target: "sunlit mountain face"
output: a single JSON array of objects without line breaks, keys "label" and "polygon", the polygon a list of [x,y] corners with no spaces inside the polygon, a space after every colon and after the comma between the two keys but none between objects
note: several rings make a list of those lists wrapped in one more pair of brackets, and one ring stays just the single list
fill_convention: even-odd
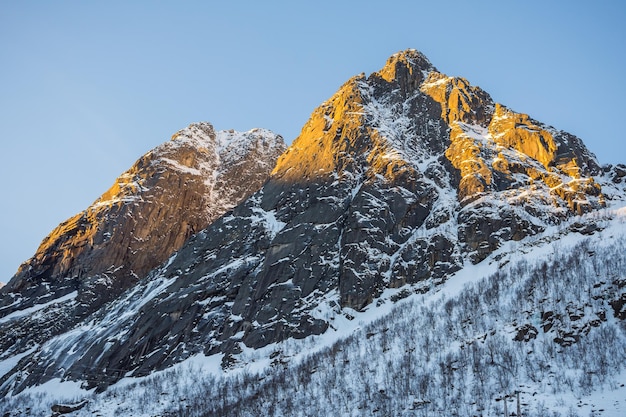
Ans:
[{"label": "sunlit mountain face", "polygon": [[626,288],[624,205],[626,166],[602,166],[579,138],[493,101],[488,93],[464,79],[441,74],[420,52],[409,50],[392,55],[380,71],[351,78],[314,111],[293,144],[286,149],[280,136],[265,130],[215,132],[209,123],[194,124],[140,159],[113,187],[84,212],[57,227],[0,293],[0,391],[5,397],[9,416],[27,412],[25,408],[47,410],[65,400],[78,414],[189,415],[506,415],[619,415],[624,407]]}]

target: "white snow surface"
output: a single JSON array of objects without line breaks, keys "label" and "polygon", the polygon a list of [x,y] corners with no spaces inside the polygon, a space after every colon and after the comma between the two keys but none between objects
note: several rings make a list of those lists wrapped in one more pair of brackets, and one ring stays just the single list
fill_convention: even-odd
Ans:
[{"label": "white snow surface", "polygon": [[9,357],[5,359],[0,359],[0,378],[8,373],[12,369],[16,366],[21,359],[29,355],[35,351],[39,346],[35,346],[30,349],[26,351],[16,355]]}]

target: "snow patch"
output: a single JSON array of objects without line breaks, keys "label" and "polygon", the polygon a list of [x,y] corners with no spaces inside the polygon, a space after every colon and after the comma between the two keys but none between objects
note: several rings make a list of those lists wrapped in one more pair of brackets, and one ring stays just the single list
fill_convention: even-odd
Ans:
[{"label": "snow patch", "polygon": [[262,223],[269,234],[272,240],[287,224],[277,219],[275,211],[266,211],[261,208],[257,206],[252,208],[253,216],[251,216],[252,222],[257,223]]},{"label": "snow patch", "polygon": [[77,291],[75,291],[70,293],[56,299],[47,302],[42,304],[38,304],[28,308],[21,310],[16,311],[4,317],[0,318],[0,324],[28,315],[30,315],[38,311],[46,308],[52,305],[63,303],[71,300],[75,299],[77,295]]},{"label": "snow patch", "polygon": [[14,368],[19,362],[23,358],[29,355],[35,351],[39,347],[37,345],[26,351],[16,355],[10,357],[6,359],[0,360],[0,378],[6,374]]}]

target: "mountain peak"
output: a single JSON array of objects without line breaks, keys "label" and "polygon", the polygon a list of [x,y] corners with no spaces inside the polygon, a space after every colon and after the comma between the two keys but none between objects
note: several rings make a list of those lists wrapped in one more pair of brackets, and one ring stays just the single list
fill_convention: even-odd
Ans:
[{"label": "mountain peak", "polygon": [[431,71],[436,70],[425,55],[414,49],[409,49],[393,54],[387,61],[385,65],[378,73],[381,77],[387,81],[398,80],[404,77],[420,75],[422,79]]},{"label": "mountain peak", "polygon": [[178,131],[172,136],[172,140],[189,139],[199,139],[204,138],[212,140],[216,139],[215,138],[215,130],[212,124],[208,122],[194,122],[188,126]]},{"label": "mountain peak", "polygon": [[4,296],[0,301],[2,315],[10,314],[13,310],[65,296],[77,290],[76,298],[78,303],[74,312],[76,318],[97,310],[101,305],[135,284],[179,249],[188,238],[202,229],[258,189],[267,178],[277,158],[286,149],[282,137],[267,130],[257,129],[248,132],[222,131],[216,132],[210,122],[192,124],[174,134],[171,140],[158,146],[143,156],[128,170],[120,175],[111,188],[101,195],[90,207],[62,223],[44,239],[33,257],[22,264],[16,274],[2,290]]},{"label": "mountain peak", "polygon": [[[414,170],[421,171],[427,168],[426,162],[444,156],[456,171],[450,171],[452,179],[460,175],[461,182],[457,187],[459,200],[473,199],[490,190],[502,191],[515,184],[509,165],[521,169],[520,160],[535,161],[523,168],[528,181],[544,180],[553,188],[562,182],[567,190],[568,176],[574,179],[599,173],[599,166],[595,158],[576,137],[543,124],[493,101],[488,93],[461,77],[451,77],[439,72],[423,54],[412,48],[392,55],[381,70],[368,76],[355,76],[343,85],[333,96],[314,111],[299,136],[285,154],[280,157],[273,175],[290,181],[300,182],[332,174],[342,176],[347,172],[359,171],[359,160],[381,175],[388,176],[393,172],[406,171],[402,166],[412,166]],[[581,195],[566,193],[569,201]],[[535,162],[541,166],[540,175],[534,167]],[[483,132],[477,136],[468,131]],[[475,156],[467,154],[470,147]]]},{"label": "mountain peak", "polygon": [[[593,176],[600,171],[594,158],[579,139],[494,102],[488,94],[462,78],[443,75],[417,50],[408,50],[392,55],[380,71],[350,78],[332,97],[315,109],[298,137],[270,169],[284,146],[280,137],[260,128],[247,132],[217,131],[208,123],[193,123],[139,161],[98,204],[63,225],[45,241],[45,251],[40,251],[1,292],[4,309],[50,308],[48,302],[60,299],[54,314],[74,313],[65,323],[78,324],[76,301],[98,309],[86,332],[36,334],[13,348],[13,339],[0,337],[0,348],[12,349],[9,354],[25,354],[32,368],[50,370],[47,374],[13,372],[0,381],[0,395],[56,377],[85,381],[87,386],[107,386],[125,376],[142,376],[198,355],[221,355],[224,368],[244,362],[246,352],[291,338],[301,338],[332,331],[339,322],[352,319],[361,312],[418,293],[427,293],[442,285],[459,270],[487,260],[498,262],[512,248],[560,237],[548,234],[572,219],[604,206],[601,184]],[[29,317],[26,313],[10,325],[23,329],[35,322],[40,328],[47,315]],[[138,274],[132,263],[154,257],[160,254],[160,264]],[[127,274],[110,304],[99,299],[116,283],[117,274]],[[110,247],[123,261],[106,263],[104,271],[100,249]],[[26,354],[30,346],[47,341],[44,349]],[[180,248],[170,258],[158,250]],[[211,212],[208,202],[221,203]],[[621,179],[625,170],[613,173]]]}]

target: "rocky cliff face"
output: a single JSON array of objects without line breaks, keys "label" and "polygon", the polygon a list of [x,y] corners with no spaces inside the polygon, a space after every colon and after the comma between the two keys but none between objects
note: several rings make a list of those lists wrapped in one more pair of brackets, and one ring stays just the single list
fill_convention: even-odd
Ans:
[{"label": "rocky cliff face", "polygon": [[[243,133],[232,131],[215,132],[210,123],[196,123],[178,132],[167,142],[147,153],[116,180],[115,184],[87,209],[62,223],[45,238],[34,256],[21,265],[17,273],[1,291],[0,320],[5,320],[25,309],[46,305],[49,314],[38,319],[24,315],[11,329],[0,334],[0,350],[23,348],[44,341],[52,335],[64,330],[134,285],[150,271],[166,261],[191,236],[202,229],[258,189],[266,180],[278,156],[286,149],[282,137],[265,130],[258,129]],[[54,300],[73,299],[68,311]],[[36,332],[31,331],[52,318],[51,324]]]},{"label": "rocky cliff face", "polygon": [[22,376],[4,377],[3,392],[58,377],[87,381],[89,386],[105,386],[125,375],[144,375],[197,354],[224,354],[223,367],[236,366],[238,354],[246,347],[257,348],[292,337],[300,338],[325,332],[336,317],[367,309],[386,289],[404,287],[408,293],[428,291],[468,263],[478,263],[507,241],[523,239],[576,214],[600,208],[603,204],[602,188],[593,177],[602,173],[597,162],[579,139],[493,102],[487,93],[463,80],[442,74],[418,51],[410,50],[393,55],[379,72],[350,78],[332,98],[317,108],[289,149],[280,157],[267,183],[233,210],[190,238],[167,264],[154,271],[110,305],[95,312],[86,329],[78,329],[48,342],[25,359]]}]

